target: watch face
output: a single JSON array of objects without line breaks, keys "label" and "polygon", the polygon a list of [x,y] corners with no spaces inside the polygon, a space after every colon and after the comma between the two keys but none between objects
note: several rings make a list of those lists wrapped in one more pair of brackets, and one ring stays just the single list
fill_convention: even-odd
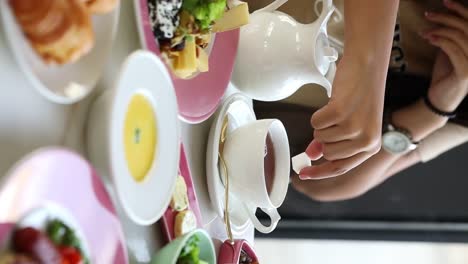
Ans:
[{"label": "watch face", "polygon": [[392,153],[396,154],[400,154],[405,152],[409,150],[411,143],[407,136],[399,132],[395,131],[392,131],[385,133],[382,140],[382,145],[384,149]]}]

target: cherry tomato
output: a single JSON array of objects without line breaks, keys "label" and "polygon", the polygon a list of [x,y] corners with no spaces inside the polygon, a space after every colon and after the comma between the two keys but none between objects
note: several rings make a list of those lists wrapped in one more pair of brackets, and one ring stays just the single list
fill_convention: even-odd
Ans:
[{"label": "cherry tomato", "polygon": [[74,247],[62,246],[63,247],[59,247],[59,251],[62,257],[62,264],[78,264],[82,263],[82,257],[79,251],[75,248]]}]

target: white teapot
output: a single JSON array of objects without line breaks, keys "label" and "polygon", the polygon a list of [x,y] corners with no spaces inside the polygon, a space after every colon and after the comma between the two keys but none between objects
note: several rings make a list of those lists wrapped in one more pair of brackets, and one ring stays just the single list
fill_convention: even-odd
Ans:
[{"label": "white teapot", "polygon": [[276,101],[289,97],[305,84],[314,83],[321,85],[326,89],[328,96],[331,96],[332,84],[336,70],[335,62],[338,57],[338,52],[330,46],[327,31],[327,24],[335,9],[331,0],[318,1],[314,4],[317,11],[318,3],[322,2],[322,10],[317,20],[310,24],[301,24],[285,13],[276,10],[288,0],[276,0],[276,1],[262,9],[256,11],[250,15],[250,23],[242,28],[236,63],[233,74],[233,81],[237,88],[252,98],[261,101]]}]

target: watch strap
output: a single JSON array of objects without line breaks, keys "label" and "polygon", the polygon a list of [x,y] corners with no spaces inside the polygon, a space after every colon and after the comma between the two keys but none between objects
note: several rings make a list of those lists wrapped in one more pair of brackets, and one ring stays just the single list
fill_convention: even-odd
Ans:
[{"label": "watch strap", "polygon": [[388,125],[392,127],[392,130],[403,134],[410,140],[412,144],[418,146],[420,142],[414,140],[410,131],[407,129],[400,127],[396,127],[395,125],[391,124]]},{"label": "watch strap", "polygon": [[417,145],[421,142],[419,142],[414,140],[412,135],[411,131],[405,128],[394,125],[392,117],[393,111],[386,111],[384,117],[384,125],[383,131],[384,133],[388,131],[396,131],[401,133],[405,135],[410,140],[412,144]]}]

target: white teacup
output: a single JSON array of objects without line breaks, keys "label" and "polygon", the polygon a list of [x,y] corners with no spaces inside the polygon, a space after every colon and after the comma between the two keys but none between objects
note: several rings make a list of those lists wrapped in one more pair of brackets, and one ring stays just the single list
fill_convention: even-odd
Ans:
[{"label": "white teacup", "polygon": [[[235,196],[242,202],[246,212],[257,230],[263,233],[269,233],[275,229],[277,224],[281,218],[277,210],[284,200],[288,189],[290,168],[290,155],[288,138],[283,124],[278,119],[265,119],[253,122],[238,128],[228,135],[224,147],[223,155],[227,166],[229,177],[230,189]],[[269,215],[271,222],[269,226],[263,225],[258,219],[255,214],[257,207]],[[265,173],[265,156],[269,154],[274,165],[273,173],[268,173]],[[268,134],[271,139],[271,146],[267,146],[267,138]],[[271,178],[270,193],[267,189],[267,182]],[[267,174],[271,174],[271,177],[266,177]]]}]

